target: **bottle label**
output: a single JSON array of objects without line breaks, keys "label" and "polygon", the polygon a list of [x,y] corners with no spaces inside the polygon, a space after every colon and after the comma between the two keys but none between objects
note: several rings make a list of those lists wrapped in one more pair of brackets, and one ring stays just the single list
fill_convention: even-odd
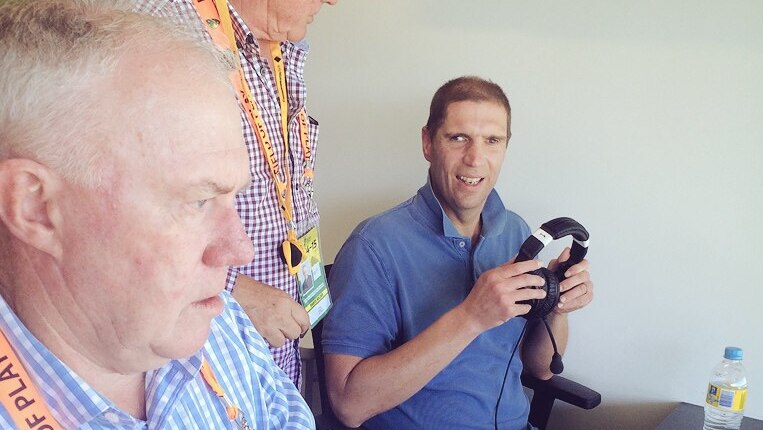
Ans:
[{"label": "bottle label", "polygon": [[747,393],[747,388],[741,389],[727,388],[723,388],[717,385],[709,384],[707,394],[706,403],[712,406],[725,409],[731,411],[740,412],[744,410]]}]

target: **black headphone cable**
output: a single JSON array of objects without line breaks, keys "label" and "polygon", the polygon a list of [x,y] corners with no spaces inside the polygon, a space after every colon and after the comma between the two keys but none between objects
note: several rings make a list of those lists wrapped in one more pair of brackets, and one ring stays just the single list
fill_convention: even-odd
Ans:
[{"label": "black headphone cable", "polygon": [[509,359],[507,364],[498,398],[496,404],[494,418],[494,429],[498,430],[498,416],[499,408],[502,396],[510,367],[512,361],[518,346],[522,339],[526,330],[529,321],[526,321],[520,334],[513,348]]},{"label": "black headphone cable", "polygon": [[[516,350],[524,335],[529,321],[527,321],[523,327],[522,331],[513,348],[507,364],[498,398],[496,404],[494,418],[494,429],[498,430],[498,413],[500,404],[511,362],[515,354]],[[561,356],[558,351],[556,342],[546,318],[545,316],[540,320],[542,320],[551,341],[554,352],[550,366],[550,369],[553,374],[559,374],[563,371],[564,367]]]}]

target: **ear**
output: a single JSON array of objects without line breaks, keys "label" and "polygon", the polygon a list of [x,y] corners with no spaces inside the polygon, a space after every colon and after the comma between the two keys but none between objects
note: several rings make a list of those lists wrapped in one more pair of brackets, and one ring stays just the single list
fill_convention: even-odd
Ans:
[{"label": "ear", "polygon": [[61,245],[56,229],[58,225],[59,213],[53,198],[61,185],[61,179],[46,167],[34,161],[27,159],[8,159],[0,162],[0,220],[12,235],[21,241],[54,257],[59,260],[61,253]]},{"label": "ear", "polygon": [[429,129],[425,126],[421,130],[422,147],[423,155],[427,161],[431,162],[432,147],[432,143],[429,134]]}]

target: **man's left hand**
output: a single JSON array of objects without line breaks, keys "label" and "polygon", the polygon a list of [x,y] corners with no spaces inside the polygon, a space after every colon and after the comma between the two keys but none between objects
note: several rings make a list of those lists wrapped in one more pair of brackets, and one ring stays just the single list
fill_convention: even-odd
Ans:
[{"label": "man's left hand", "polygon": [[[593,300],[593,286],[588,269],[590,264],[588,260],[584,259],[582,261],[570,267],[565,273],[566,279],[560,283],[560,289],[561,295],[559,304],[553,312],[562,313],[568,313],[586,306]],[[551,260],[548,269],[554,271],[559,263],[563,262],[569,259],[570,255],[570,248],[565,248],[557,259]]]}]

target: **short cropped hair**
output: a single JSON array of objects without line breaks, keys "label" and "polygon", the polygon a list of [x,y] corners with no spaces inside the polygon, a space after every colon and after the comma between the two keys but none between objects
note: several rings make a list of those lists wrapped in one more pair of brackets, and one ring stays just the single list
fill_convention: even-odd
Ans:
[{"label": "short cropped hair", "polygon": [[430,139],[433,139],[437,131],[443,124],[448,107],[451,103],[463,101],[488,102],[494,102],[504,107],[507,113],[507,130],[508,132],[511,112],[510,104],[507,96],[500,86],[488,80],[475,76],[464,76],[448,81],[435,92],[430,105],[429,117],[426,126]]},{"label": "short cropped hair", "polygon": [[212,80],[216,76],[228,86],[231,64],[229,57],[187,30],[160,19],[132,12],[133,3],[120,0],[8,0],[0,2],[0,161],[11,158],[25,158],[32,159],[56,171],[68,180],[84,185],[96,186],[101,180],[99,167],[109,146],[110,134],[119,130],[98,131],[99,108],[109,103],[109,89],[98,88],[98,84],[115,75],[121,58],[130,52],[140,52],[149,48],[154,52],[173,51],[179,48],[194,50],[211,59],[207,62],[201,60],[197,66],[202,70],[189,70],[188,73],[211,71],[207,73]]}]

